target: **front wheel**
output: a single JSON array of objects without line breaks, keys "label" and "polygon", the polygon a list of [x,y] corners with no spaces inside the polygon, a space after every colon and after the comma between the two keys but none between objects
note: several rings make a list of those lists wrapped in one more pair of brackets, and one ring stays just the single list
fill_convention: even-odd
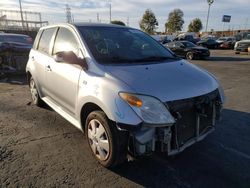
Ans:
[{"label": "front wheel", "polygon": [[31,77],[29,83],[30,90],[32,101],[33,104],[37,106],[42,106],[43,103],[40,97],[37,89],[36,84],[33,78],[34,77]]},{"label": "front wheel", "polygon": [[119,131],[112,123],[107,117],[104,112],[100,111],[94,111],[89,114],[87,118],[85,128],[85,132],[88,142],[88,144],[92,153],[95,157],[99,163],[105,167],[113,167],[125,161],[127,153],[127,145],[128,139],[127,132]]},{"label": "front wheel", "polygon": [[188,52],[186,55],[186,59],[191,60],[195,59],[194,58],[194,54],[192,52]]}]

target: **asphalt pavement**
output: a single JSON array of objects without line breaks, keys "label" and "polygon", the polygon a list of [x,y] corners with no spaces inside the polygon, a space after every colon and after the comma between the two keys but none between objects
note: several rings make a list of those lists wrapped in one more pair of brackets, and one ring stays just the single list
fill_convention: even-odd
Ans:
[{"label": "asphalt pavement", "polygon": [[220,81],[225,91],[226,101],[222,115],[222,119],[214,132],[201,142],[194,145],[175,157],[168,157],[161,155],[156,155],[124,164],[118,168],[110,170],[104,168],[97,163],[89,151],[86,140],[81,132],[74,127],[55,112],[48,109],[40,108],[31,105],[28,87],[20,77],[1,80],[0,86],[0,187],[156,187],[211,188],[231,188],[250,188],[250,55],[245,54],[237,55],[231,50],[211,50],[211,57],[207,60],[195,60],[191,62],[213,73]]}]

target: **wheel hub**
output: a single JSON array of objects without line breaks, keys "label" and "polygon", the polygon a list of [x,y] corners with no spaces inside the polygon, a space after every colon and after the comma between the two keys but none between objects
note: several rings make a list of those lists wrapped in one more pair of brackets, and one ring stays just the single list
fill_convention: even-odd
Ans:
[{"label": "wheel hub", "polygon": [[97,119],[94,119],[90,121],[88,125],[88,137],[90,146],[95,156],[101,160],[105,160],[108,158],[109,154],[109,140],[107,134],[107,133],[104,127]]}]

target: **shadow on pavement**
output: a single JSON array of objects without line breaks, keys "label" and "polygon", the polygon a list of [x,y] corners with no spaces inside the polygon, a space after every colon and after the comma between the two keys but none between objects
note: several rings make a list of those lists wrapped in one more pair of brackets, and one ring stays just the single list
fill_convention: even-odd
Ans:
[{"label": "shadow on pavement", "polygon": [[208,60],[215,61],[231,61],[229,62],[233,61],[231,62],[238,61],[250,61],[250,56],[248,57],[234,57],[230,56],[232,57],[224,56],[219,56],[221,57],[216,56],[212,56],[208,58]]},{"label": "shadow on pavement", "polygon": [[228,109],[224,109],[221,122],[217,126],[216,131],[210,135],[203,141],[194,145],[175,157],[153,156],[152,158],[135,161],[123,165],[112,171],[140,185],[147,187],[227,187],[250,187],[250,128],[250,113],[241,112]]}]

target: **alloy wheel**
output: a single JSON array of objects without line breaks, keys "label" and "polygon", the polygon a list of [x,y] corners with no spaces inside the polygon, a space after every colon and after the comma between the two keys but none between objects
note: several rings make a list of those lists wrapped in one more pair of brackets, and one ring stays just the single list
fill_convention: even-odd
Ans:
[{"label": "alloy wheel", "polygon": [[109,157],[110,151],[110,142],[105,129],[103,125],[96,119],[93,119],[89,122],[88,127],[88,133],[87,133],[90,146],[94,154],[99,160],[104,161]]},{"label": "alloy wheel", "polygon": [[30,82],[30,90],[33,103],[36,104],[38,100],[38,91],[37,91],[35,83],[33,79],[31,79]]}]

